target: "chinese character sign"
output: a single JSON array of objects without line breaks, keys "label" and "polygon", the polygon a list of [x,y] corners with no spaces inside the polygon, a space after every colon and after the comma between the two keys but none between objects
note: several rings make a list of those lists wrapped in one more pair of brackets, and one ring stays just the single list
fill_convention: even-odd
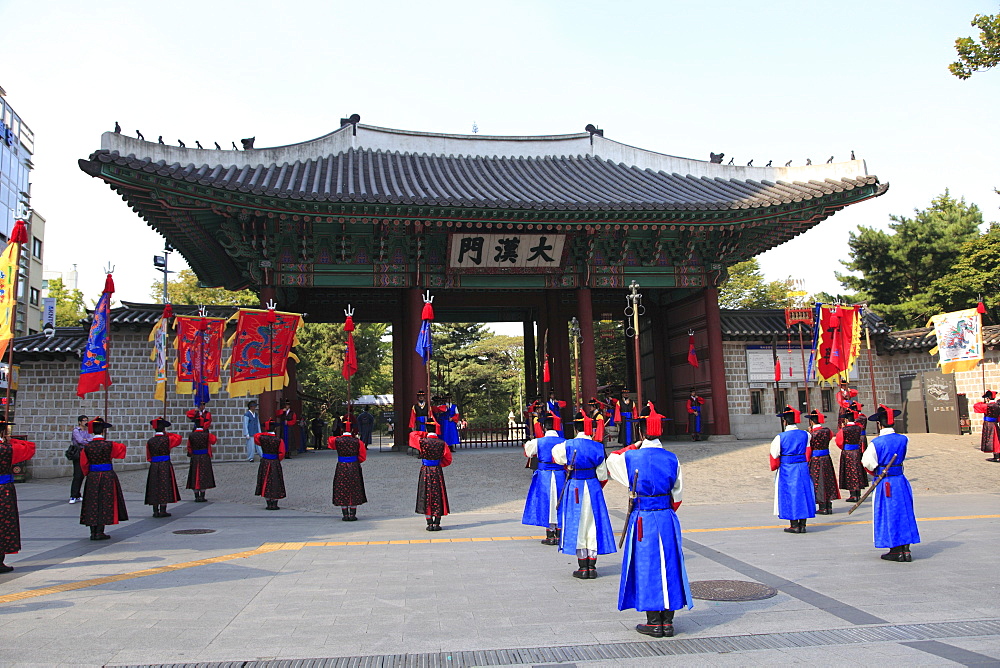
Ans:
[{"label": "chinese character sign", "polygon": [[453,234],[450,238],[449,267],[453,269],[492,269],[497,268],[529,272],[561,267],[565,235],[555,234],[523,234],[512,232],[505,234]]},{"label": "chinese character sign", "polygon": [[939,353],[939,363],[943,374],[974,369],[983,356],[983,348],[981,316],[975,308],[958,311],[935,315],[931,319],[937,338],[938,345],[930,354]]}]

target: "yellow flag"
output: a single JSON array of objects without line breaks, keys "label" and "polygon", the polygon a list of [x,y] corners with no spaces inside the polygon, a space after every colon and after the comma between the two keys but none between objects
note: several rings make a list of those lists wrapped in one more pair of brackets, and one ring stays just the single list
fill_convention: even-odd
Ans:
[{"label": "yellow flag", "polygon": [[16,285],[19,268],[18,264],[21,244],[10,242],[0,257],[0,359],[4,356],[10,343],[14,336],[14,325],[16,309]]},{"label": "yellow flag", "polygon": [[931,323],[935,329],[938,345],[930,354],[938,353],[942,373],[952,373],[958,371],[966,371],[974,369],[983,357],[983,342],[981,317],[975,308],[935,315],[931,319]]}]

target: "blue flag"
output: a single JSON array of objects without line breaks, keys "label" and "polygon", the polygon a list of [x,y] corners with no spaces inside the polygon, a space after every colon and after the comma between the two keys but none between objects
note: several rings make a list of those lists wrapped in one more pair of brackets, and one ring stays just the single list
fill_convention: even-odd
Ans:
[{"label": "blue flag", "polygon": [[421,357],[426,366],[432,356],[433,351],[430,327],[430,320],[423,320],[416,344],[415,350]]}]

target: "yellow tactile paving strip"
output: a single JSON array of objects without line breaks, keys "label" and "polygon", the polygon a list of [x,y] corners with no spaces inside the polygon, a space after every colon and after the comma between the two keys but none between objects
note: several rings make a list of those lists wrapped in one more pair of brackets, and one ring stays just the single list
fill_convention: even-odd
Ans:
[{"label": "yellow tactile paving strip", "polygon": [[[154,575],[200,566],[215,564],[277,551],[297,551],[307,547],[321,547],[401,545],[440,543],[499,542],[526,540],[540,540],[545,536],[502,536],[498,537],[479,537],[368,541],[324,541],[265,543],[256,549],[109,576],[89,579],[4,595],[0,596],[0,604],[8,603]],[[727,527],[683,530],[683,533],[695,533],[758,530],[783,528],[784,524],[737,527]],[[1000,514],[918,518],[918,522],[983,519],[1000,519]],[[872,524],[871,520],[837,521],[824,522],[816,526],[863,524]]]}]

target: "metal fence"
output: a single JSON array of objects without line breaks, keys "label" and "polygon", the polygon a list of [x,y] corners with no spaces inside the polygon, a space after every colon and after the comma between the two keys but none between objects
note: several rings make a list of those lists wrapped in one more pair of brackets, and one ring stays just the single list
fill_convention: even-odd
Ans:
[{"label": "metal fence", "polygon": [[516,425],[511,427],[507,421],[493,423],[485,422],[470,424],[460,431],[461,442],[456,449],[515,447],[521,446],[527,438],[524,425]]}]

